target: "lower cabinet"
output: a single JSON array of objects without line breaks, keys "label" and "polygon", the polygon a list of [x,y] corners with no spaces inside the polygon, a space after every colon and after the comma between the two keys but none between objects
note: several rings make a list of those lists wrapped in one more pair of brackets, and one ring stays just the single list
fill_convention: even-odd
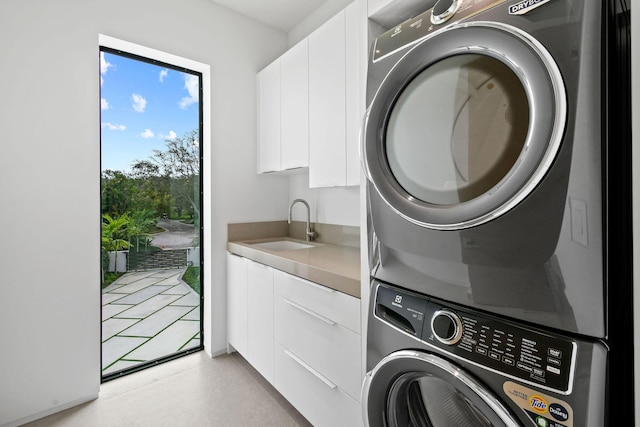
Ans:
[{"label": "lower cabinet", "polygon": [[276,344],[275,366],[276,380],[275,386],[282,395],[312,424],[316,427],[335,427],[339,426],[350,427],[363,426],[360,403],[337,386],[329,381],[310,366],[279,344]]},{"label": "lower cabinet", "polygon": [[259,372],[270,382],[273,383],[274,330],[273,325],[273,268],[264,265],[239,256],[227,253],[227,337],[228,345],[237,351]]},{"label": "lower cabinet", "polygon": [[[229,344],[234,347],[304,416],[316,427],[331,426],[362,426],[362,419],[360,405],[361,371],[360,301],[356,298],[264,265],[229,254],[228,288],[229,304],[235,303],[241,307],[229,307]],[[240,336],[243,330],[247,330],[246,355],[234,343],[245,343]],[[244,304],[237,296],[242,295],[243,277],[246,277],[246,300]],[[242,324],[243,308],[246,315],[246,329]],[[243,260],[245,264],[240,263],[236,258]],[[231,289],[239,285],[240,290]]]},{"label": "lower cabinet", "polygon": [[270,382],[273,383],[274,357],[274,344],[273,303],[274,299],[273,288],[273,268],[256,262],[249,261],[248,267],[247,290],[247,322],[248,337],[247,341],[248,351],[246,358],[248,362]]}]

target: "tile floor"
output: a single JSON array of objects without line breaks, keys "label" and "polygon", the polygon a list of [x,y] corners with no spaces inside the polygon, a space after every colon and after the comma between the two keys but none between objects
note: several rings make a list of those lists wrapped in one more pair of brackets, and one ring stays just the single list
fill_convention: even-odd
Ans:
[{"label": "tile floor", "polygon": [[102,291],[102,375],[109,374],[186,349],[198,347],[200,343],[200,296],[181,279],[185,269],[155,270],[141,272],[127,273]]},{"label": "tile floor", "polygon": [[311,427],[310,423],[298,412],[254,369],[237,353],[223,355],[212,359],[203,350],[196,353],[131,374],[102,384],[99,398],[95,400],[27,424],[23,427],[117,427],[122,426],[153,427],[217,427],[242,427],[246,426],[275,427]]}]

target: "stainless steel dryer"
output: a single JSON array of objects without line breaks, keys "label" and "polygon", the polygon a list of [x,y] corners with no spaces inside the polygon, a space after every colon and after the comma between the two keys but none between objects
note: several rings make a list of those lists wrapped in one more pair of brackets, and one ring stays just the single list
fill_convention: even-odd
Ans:
[{"label": "stainless steel dryer", "polygon": [[[432,8],[377,37],[370,53],[362,153],[367,183],[372,301],[379,282],[458,308],[470,316],[495,316],[520,328],[546,331],[551,338],[574,343],[575,368],[595,378],[605,378],[620,391],[622,397],[597,408],[615,408],[628,415],[632,402],[631,250],[630,231],[630,145],[628,115],[628,71],[629,7],[624,0],[583,1],[565,0],[439,0]],[[370,318],[368,369],[372,372],[388,355],[383,351],[426,350],[438,352],[423,334],[408,341],[395,327],[381,326],[373,305]],[[492,366],[484,376],[483,358],[463,359],[449,350],[443,353],[450,363],[467,366],[494,395],[500,392],[505,377],[514,378],[505,365]],[[581,405],[576,416],[575,396],[565,390],[565,401],[574,407],[578,427],[608,425],[607,409],[593,414]],[[533,369],[543,369],[546,382],[558,374],[545,357],[539,366],[527,366],[529,379],[539,386]],[[601,404],[606,395],[595,384],[589,391]]]}]

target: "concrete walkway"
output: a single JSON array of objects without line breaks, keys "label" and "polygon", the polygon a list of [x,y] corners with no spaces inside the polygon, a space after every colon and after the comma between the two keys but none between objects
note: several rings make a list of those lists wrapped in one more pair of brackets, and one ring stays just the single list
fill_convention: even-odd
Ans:
[{"label": "concrete walkway", "polygon": [[200,346],[200,296],[181,280],[185,268],[167,270],[155,270],[125,274],[102,291],[102,375],[109,374],[183,350]]}]

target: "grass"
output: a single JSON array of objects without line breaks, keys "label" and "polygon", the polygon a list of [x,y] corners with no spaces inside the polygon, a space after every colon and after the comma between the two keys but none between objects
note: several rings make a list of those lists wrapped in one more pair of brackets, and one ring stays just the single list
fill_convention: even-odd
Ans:
[{"label": "grass", "polygon": [[189,266],[185,272],[182,277],[182,280],[190,286],[196,292],[200,295],[200,281],[201,283],[200,274],[200,266]]},{"label": "grass", "polygon": [[108,286],[115,281],[120,277],[126,273],[121,273],[107,272],[109,273],[105,273],[104,282],[102,288],[104,288]]}]

